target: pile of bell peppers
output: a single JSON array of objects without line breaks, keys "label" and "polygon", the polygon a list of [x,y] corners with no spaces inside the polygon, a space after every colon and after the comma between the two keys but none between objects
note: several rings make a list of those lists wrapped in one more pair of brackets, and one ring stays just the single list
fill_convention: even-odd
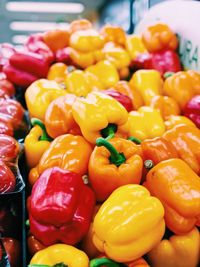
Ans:
[{"label": "pile of bell peppers", "polygon": [[13,114],[19,113],[16,108],[7,108],[13,102],[8,97],[15,94],[15,89],[23,91],[26,106],[21,110],[21,115],[27,108],[32,128],[24,139],[24,148],[28,172],[26,184],[29,194],[27,201],[28,220],[27,239],[29,254],[29,267],[146,267],[197,267],[200,261],[200,170],[200,73],[193,70],[184,70],[177,53],[178,40],[176,35],[167,24],[159,23],[147,27],[141,36],[129,35],[119,26],[106,25],[97,31],[88,20],[82,19],[71,22],[68,29],[59,29],[31,35],[23,46],[23,52],[8,44],[1,44],[0,49],[0,70],[2,74],[3,85],[0,112],[14,117],[13,129],[19,125]]}]

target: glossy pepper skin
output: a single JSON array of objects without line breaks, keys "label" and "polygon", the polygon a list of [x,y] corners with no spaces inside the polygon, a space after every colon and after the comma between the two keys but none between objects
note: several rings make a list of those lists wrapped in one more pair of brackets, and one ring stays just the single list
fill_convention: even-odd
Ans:
[{"label": "glossy pepper skin", "polygon": [[[89,180],[94,191],[96,195],[97,200],[102,202],[109,197],[110,194],[117,188],[126,184],[139,184],[142,176],[143,161],[139,154],[140,154],[140,150],[133,142],[119,138],[113,138],[108,142],[99,138],[97,141],[97,145],[93,151],[90,158],[89,165]],[[118,164],[118,159],[120,158],[120,154],[123,154],[123,158]]]},{"label": "glossy pepper skin", "polygon": [[160,201],[156,198],[152,197],[148,191],[142,185],[132,185],[128,185],[122,186],[114,191],[108,199],[103,203],[94,220],[94,231],[93,242],[100,252],[104,252],[110,258],[118,262],[128,262],[137,259],[149,251],[160,242],[165,231],[164,214],[164,210]]},{"label": "glossy pepper skin", "polygon": [[13,173],[9,167],[8,167],[6,163],[0,160],[0,194],[4,194],[6,193],[13,192],[15,188],[16,184],[16,179]]},{"label": "glossy pepper skin", "polygon": [[16,159],[20,151],[20,147],[18,142],[12,137],[7,135],[1,134],[0,135],[0,158],[2,161],[9,162],[15,162]]},{"label": "glossy pepper skin", "polygon": [[58,167],[54,167],[45,170],[40,176],[34,185],[31,193],[29,218],[30,222],[30,231],[35,237],[37,239],[45,245],[48,246],[52,245],[58,242],[62,242],[66,244],[73,245],[79,242],[88,231],[95,203],[94,194],[91,189],[84,184],[81,175],[72,172],[67,170],[64,170]]},{"label": "glossy pepper skin", "polygon": [[172,115],[168,116],[164,123],[165,123],[166,130],[169,130],[178,125],[183,125],[194,126],[195,128],[195,124],[188,118],[184,116],[178,115]]},{"label": "glossy pepper skin", "polygon": [[164,120],[165,118],[165,120],[171,115],[180,115],[181,111],[177,102],[171,97],[159,95],[155,96],[154,96],[151,101],[150,106],[151,107],[159,110]]},{"label": "glossy pepper skin", "polygon": [[194,171],[199,175],[200,173],[200,131],[197,127],[188,125],[178,125],[167,131],[163,134],[163,138],[172,143],[176,150],[178,154],[179,158],[180,158],[186,162],[192,169]]},{"label": "glossy pepper skin", "polygon": [[3,73],[0,73],[0,98],[6,98],[14,96],[15,92],[15,90],[14,86],[10,81],[6,79],[6,75],[5,78]]},{"label": "glossy pepper skin", "polygon": [[104,38],[105,41],[108,42],[112,42],[122,46],[124,46],[126,41],[126,34],[122,27],[110,25],[105,25],[101,28],[100,33]]},{"label": "glossy pepper skin", "polygon": [[95,144],[97,138],[101,136],[101,130],[105,129],[110,124],[114,124],[117,126],[124,124],[127,120],[128,114],[125,108],[117,101],[111,97],[102,93],[98,92],[94,92],[89,94],[86,98],[77,98],[75,102],[73,103],[72,108],[72,113],[74,118],[76,122],[79,126],[84,137],[91,143]]},{"label": "glossy pepper skin", "polygon": [[50,80],[54,80],[59,83],[64,82],[65,76],[67,75],[68,69],[67,65],[61,62],[56,62],[58,63],[55,63],[50,67],[47,75],[47,79]]},{"label": "glossy pepper skin", "polygon": [[143,100],[145,105],[149,105],[150,104],[153,97],[161,94],[162,90],[163,80],[162,82],[161,76],[159,72],[155,70],[137,70],[133,75],[129,83],[130,83],[130,86],[139,92],[142,97]]},{"label": "glossy pepper skin", "polygon": [[107,89],[115,85],[119,80],[119,75],[117,71],[117,69],[110,61],[106,60],[102,60],[97,63],[97,64],[90,66],[86,69],[86,73],[87,72],[94,74],[99,80],[103,86],[104,89]]},{"label": "glossy pepper skin", "polygon": [[[13,267],[17,267],[19,266],[20,258],[21,249],[20,246],[20,242],[17,240],[13,238],[6,237],[2,237],[0,240],[0,243],[2,242],[2,243],[4,247],[9,260],[10,266]],[[0,263],[2,257],[1,257],[3,253],[3,249],[2,248],[0,244],[0,246]]]},{"label": "glossy pepper skin", "polygon": [[200,240],[200,236],[199,232],[197,228],[193,228],[191,231],[185,234],[181,235],[174,235],[169,238],[169,241],[168,239],[164,239],[151,251],[147,254],[149,259],[150,263],[153,266],[158,267],[162,266],[163,267],[194,267],[198,266],[199,260]]},{"label": "glossy pepper skin", "polygon": [[58,266],[83,267],[88,267],[89,265],[89,260],[86,254],[82,251],[72,246],[71,246],[64,244],[55,244],[36,253],[31,260],[30,263],[29,267],[37,265],[40,266],[44,266],[49,267]]},{"label": "glossy pepper skin", "polygon": [[55,81],[51,81],[44,79],[40,79],[31,84],[27,89],[25,93],[25,99],[28,110],[31,118],[37,118],[43,121],[44,121],[45,113],[47,109],[49,104],[55,99],[66,94],[66,91],[61,88]]},{"label": "glossy pepper skin", "polygon": [[195,96],[187,102],[186,106],[185,106],[183,114],[187,117],[194,122],[197,127],[200,128],[200,95],[197,95]]},{"label": "glossy pepper skin", "polygon": [[46,129],[48,134],[53,138],[55,138],[60,135],[68,133],[76,135],[80,135],[81,133],[79,126],[78,126],[73,117],[72,112],[72,105],[76,99],[76,96],[72,94],[67,94],[64,96],[62,96],[52,101],[49,105],[46,111],[45,116],[45,121],[44,119]]},{"label": "glossy pepper skin", "polygon": [[178,40],[176,36],[168,26],[168,25],[162,23],[158,23],[145,28],[147,29],[143,31],[142,36],[142,40],[145,46],[149,52],[156,52],[164,50],[176,50],[176,49],[178,46]]},{"label": "glossy pepper skin", "polygon": [[30,171],[29,176],[29,181],[32,186],[41,173],[48,168],[52,167],[57,166],[63,169],[67,170],[83,175],[87,173],[89,159],[92,152],[92,146],[81,136],[77,136],[69,134],[65,134],[67,135],[62,135],[54,139],[51,143],[49,147],[44,153],[41,158],[38,165]]},{"label": "glossy pepper skin", "polygon": [[127,122],[123,125],[119,127],[119,132],[123,133],[128,137],[133,136],[141,140],[144,140],[148,138],[152,138],[160,136],[162,136],[165,131],[165,127],[164,122],[161,116],[159,111],[150,107],[144,106],[140,108],[136,111],[131,111],[129,114]]},{"label": "glossy pepper skin", "polygon": [[195,71],[190,70],[188,71],[181,71],[174,74],[166,79],[163,86],[163,93],[168,96],[173,97],[177,102],[182,110],[184,110],[184,108],[188,101],[194,96],[200,94],[200,85],[199,87],[200,81],[200,75],[199,73]]},{"label": "glossy pepper skin", "polygon": [[32,120],[32,125],[34,126],[25,138],[24,142],[24,146],[26,159],[27,164],[29,168],[33,168],[34,167],[39,163],[40,159],[45,151],[48,149],[52,140],[47,134],[46,131],[45,127],[42,122],[36,119],[37,120]]},{"label": "glossy pepper skin", "polygon": [[28,250],[29,254],[31,257],[39,251],[45,248],[46,247],[33,236],[34,235],[29,234],[28,238],[27,236],[27,240]]},{"label": "glossy pepper skin", "polygon": [[136,35],[129,35],[131,36],[127,36],[126,41],[126,49],[128,52],[131,58],[131,60],[135,60],[136,59],[138,55],[142,54],[147,53],[147,51],[145,47],[143,42],[142,41],[141,37]]},{"label": "glossy pepper skin", "polygon": [[197,221],[197,218],[200,214],[200,182],[199,177],[185,162],[180,159],[175,158],[163,161],[159,163],[149,171],[146,177],[145,187],[149,190],[152,195],[160,199],[165,209],[165,222],[167,227],[172,231],[177,234],[184,234],[190,231],[195,225]]}]

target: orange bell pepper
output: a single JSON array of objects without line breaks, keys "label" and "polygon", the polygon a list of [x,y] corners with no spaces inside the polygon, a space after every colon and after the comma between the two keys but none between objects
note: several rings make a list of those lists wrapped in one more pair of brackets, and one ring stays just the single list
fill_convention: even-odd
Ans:
[{"label": "orange bell pepper", "polygon": [[78,125],[75,121],[72,114],[72,105],[76,99],[76,96],[72,94],[67,94],[66,96],[60,97],[51,102],[46,111],[45,116],[45,124],[47,133],[53,138],[55,138],[60,135],[69,133],[72,134],[77,135],[81,135],[81,133],[80,129]]},{"label": "orange bell pepper", "polygon": [[200,174],[200,131],[197,127],[188,125],[178,125],[167,131],[163,134],[163,138],[167,140],[173,144],[178,154],[179,158],[180,158],[186,162],[192,169],[194,171],[198,174]]},{"label": "orange bell pepper", "polygon": [[176,36],[169,27],[168,25],[162,23],[158,23],[145,28],[147,29],[143,31],[142,36],[142,40],[145,46],[149,52],[157,52],[163,50],[176,50],[176,49],[178,46],[178,40]]},{"label": "orange bell pepper", "polygon": [[167,130],[169,130],[173,128],[174,126],[179,125],[187,125],[196,127],[196,125],[188,118],[184,116],[176,115],[170,115],[170,116],[166,118],[168,119],[164,121],[166,129]]},{"label": "orange bell pepper", "polygon": [[181,71],[174,74],[166,79],[164,83],[163,89],[163,93],[166,95],[171,97],[175,99],[179,105],[182,110],[185,106],[188,101],[194,96],[198,94],[200,94],[200,73],[190,70],[192,71]]},{"label": "orange bell pepper", "polygon": [[96,195],[97,201],[103,201],[108,198],[111,193],[117,188],[123,185],[130,184],[139,184],[141,179],[143,163],[142,159],[139,154],[140,154],[140,149],[131,141],[120,138],[114,138],[110,140],[110,142],[102,138],[98,138],[96,142],[97,145],[91,155],[89,163],[89,180],[94,191]]},{"label": "orange bell pepper", "polygon": [[89,159],[92,152],[92,146],[81,136],[75,136],[70,134],[66,134],[58,137],[54,139],[49,148],[45,151],[40,160],[38,165],[29,172],[29,182],[32,186],[42,172],[48,168],[56,166],[61,168],[67,170],[83,175],[87,173]]},{"label": "orange bell pepper", "polygon": [[200,181],[199,177],[185,162],[180,159],[169,159],[159,163],[149,171],[146,177],[146,181],[144,184],[153,196],[157,197],[162,203],[165,209],[165,222],[167,227],[172,231],[177,234],[183,234],[188,232],[193,229],[198,220],[198,216],[200,216]]},{"label": "orange bell pepper", "polygon": [[61,49],[68,46],[69,45],[69,41],[70,35],[68,30],[59,29],[55,29],[55,30],[48,31],[43,34],[43,40],[50,49],[54,52],[55,52],[59,49]]},{"label": "orange bell pepper", "polygon": [[126,34],[122,27],[110,25],[105,25],[105,27],[104,25],[100,31],[100,33],[104,38],[106,42],[113,42],[119,45],[124,46],[126,41]]},{"label": "orange bell pepper", "polygon": [[64,63],[60,62],[53,64],[50,68],[47,75],[47,79],[50,80],[54,80],[59,83],[64,82],[64,80],[68,72],[68,67]]},{"label": "orange bell pepper", "polygon": [[132,100],[133,110],[137,110],[139,108],[143,105],[144,105],[144,102],[141,95],[138,91],[131,87],[127,81],[120,81],[116,83],[113,88],[117,91],[128,96]]},{"label": "orange bell pepper", "polygon": [[151,107],[159,110],[163,118],[166,119],[171,115],[180,115],[181,112],[178,104],[174,98],[166,96],[158,95],[152,98],[150,105]]}]

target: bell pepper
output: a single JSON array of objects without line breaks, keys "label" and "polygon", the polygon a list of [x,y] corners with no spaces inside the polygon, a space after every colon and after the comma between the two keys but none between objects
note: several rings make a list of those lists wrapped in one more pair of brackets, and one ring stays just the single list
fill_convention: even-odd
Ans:
[{"label": "bell pepper", "polygon": [[156,52],[164,50],[176,50],[176,49],[178,46],[178,39],[176,36],[169,27],[169,26],[163,23],[157,23],[155,24],[150,26],[145,29],[142,33],[142,40],[145,46],[149,52]]},{"label": "bell pepper", "polygon": [[168,116],[164,123],[165,123],[166,130],[170,130],[171,129],[175,126],[179,125],[183,125],[194,126],[195,128],[195,124],[188,118],[184,116],[176,115],[172,115]]},{"label": "bell pepper", "polygon": [[45,43],[43,38],[43,34],[41,33],[36,33],[38,34],[34,34],[30,35],[24,45],[25,45],[25,49],[26,49],[31,52],[41,55],[45,61],[49,63],[49,64],[53,62],[54,60],[54,56],[53,52]]},{"label": "bell pepper", "polygon": [[10,169],[6,164],[6,163],[1,160],[0,161],[0,194],[2,194],[12,192],[14,191],[16,184],[16,179],[13,173]]},{"label": "bell pepper", "polygon": [[47,75],[47,79],[50,80],[54,80],[59,83],[64,82],[65,77],[67,74],[68,69],[67,65],[63,64],[65,63],[59,62],[58,63],[54,63],[50,68]]},{"label": "bell pepper", "polygon": [[48,135],[47,133],[44,125],[40,120],[36,119],[32,119],[31,122],[34,127],[33,127],[29,133],[25,138],[24,143],[26,161],[29,168],[33,168],[34,167],[39,163],[40,159],[45,151],[48,149],[52,140]]},{"label": "bell pepper", "polygon": [[76,96],[72,94],[67,94],[64,96],[62,96],[52,101],[49,105],[46,111],[45,116],[45,124],[47,132],[52,138],[55,138],[60,135],[68,133],[76,135],[81,135],[81,132],[79,127],[75,121],[72,115],[72,105],[76,99]]},{"label": "bell pepper", "polygon": [[162,90],[163,80],[162,82],[161,76],[159,72],[155,70],[137,70],[133,75],[129,83],[131,87],[138,91],[141,95],[143,99],[145,105],[149,105],[150,104],[153,97],[161,94]]},{"label": "bell pepper", "polygon": [[200,75],[198,72],[192,71],[183,71],[176,73],[167,78],[164,83],[163,90],[164,94],[174,98],[177,102],[182,110],[183,110],[188,101],[194,96],[198,94],[200,94],[200,85],[199,87],[200,79]]},{"label": "bell pepper", "polygon": [[67,170],[64,170],[58,167],[54,167],[45,170],[40,176],[34,185],[31,193],[29,218],[30,224],[30,231],[34,236],[37,239],[44,245],[49,246],[61,241],[66,244],[73,245],[79,242],[88,231],[95,203],[94,192],[87,186],[83,182],[81,175],[75,173]]},{"label": "bell pepper", "polygon": [[19,51],[21,52],[15,52],[9,59],[9,64],[4,67],[3,70],[10,81],[19,86],[26,87],[36,80],[43,77],[46,77],[49,67],[49,63],[39,54],[31,52],[23,51]]},{"label": "bell pepper", "polygon": [[119,45],[124,46],[126,41],[126,34],[122,27],[110,25],[105,25],[100,29],[100,33],[104,38],[106,42],[113,42]]},{"label": "bell pepper", "polygon": [[132,185],[128,184],[120,187],[113,192],[107,200],[103,203],[94,219],[94,232],[93,241],[98,250],[105,253],[110,258],[118,262],[128,262],[137,259],[149,251],[159,243],[165,231],[164,214],[164,209],[160,201],[156,198],[151,196],[147,189],[140,185]]},{"label": "bell pepper", "polygon": [[51,81],[44,79],[40,79],[31,84],[27,89],[25,93],[25,98],[26,104],[31,118],[32,117],[37,118],[43,121],[44,121],[45,113],[47,109],[49,104],[55,99],[66,94],[66,91],[61,88],[55,81]]},{"label": "bell pepper", "polygon": [[200,182],[199,177],[183,160],[175,158],[166,160],[159,163],[149,171],[146,177],[145,187],[149,190],[152,195],[160,199],[165,209],[165,222],[167,227],[176,234],[184,234],[192,230],[195,225],[197,221],[197,217],[200,216]]},{"label": "bell pepper", "polygon": [[90,261],[90,267],[99,267],[103,266],[108,267],[150,267],[146,261],[142,258],[140,258],[131,262],[127,263],[118,263],[112,260],[107,258],[104,256],[102,256],[102,257],[94,259]]},{"label": "bell pepper", "polygon": [[138,91],[131,87],[127,81],[120,81],[116,83],[113,88],[117,91],[128,96],[132,101],[133,110],[136,110],[143,105],[144,105],[144,101],[143,101],[142,97]]},{"label": "bell pepper", "polygon": [[119,70],[130,65],[130,61],[131,61],[130,57],[127,51],[123,48],[119,46],[116,46],[114,43],[110,42],[108,43],[106,43],[102,50],[102,52],[104,56],[105,59],[109,61]]},{"label": "bell pepper", "polygon": [[81,52],[89,52],[100,49],[103,47],[104,43],[104,39],[96,30],[92,29],[86,29],[84,30],[78,30],[74,32],[70,35],[69,43],[70,47],[71,47]]},{"label": "bell pepper", "polygon": [[11,121],[10,122],[11,117],[6,115],[2,113],[0,113],[0,134],[5,134],[9,136],[13,136],[14,135],[14,131]]},{"label": "bell pepper", "polygon": [[[20,247],[20,242],[17,240],[13,238],[6,237],[2,237],[1,239],[0,237],[1,242],[2,242],[6,252],[9,262],[11,267],[17,267],[19,266],[21,250]],[[0,245],[0,247],[0,261],[1,263],[1,259],[2,249]]]},{"label": "bell pepper", "polygon": [[12,55],[12,54],[16,52],[16,50],[14,46],[8,43],[4,43],[0,44],[0,71],[2,71],[4,66],[8,64],[9,60],[9,59]]},{"label": "bell pepper", "polygon": [[119,92],[113,89],[109,89],[107,90],[101,91],[101,92],[106,94],[114,98],[115,99],[125,107],[128,112],[132,110],[133,109],[132,104],[131,98],[125,94]]},{"label": "bell pepper", "polygon": [[69,42],[70,35],[68,30],[60,29],[56,29],[54,30],[48,31],[43,34],[43,40],[46,45],[55,53],[58,50],[68,46]]},{"label": "bell pepper", "polygon": [[84,30],[91,29],[92,27],[92,25],[90,21],[86,19],[76,19],[78,20],[74,20],[70,23],[69,28],[69,32],[71,33],[75,32],[79,30]]},{"label": "bell pepper", "polygon": [[140,150],[135,144],[128,140],[125,140],[121,138],[114,138],[110,140],[110,142],[102,138],[98,138],[96,141],[97,146],[93,151],[90,158],[89,165],[89,179],[91,186],[95,193],[97,200],[102,202],[109,197],[110,194],[117,188],[123,185],[130,184],[139,184],[142,176],[143,161],[139,154],[140,154]]},{"label": "bell pepper", "polygon": [[15,89],[12,83],[8,80],[6,78],[3,73],[0,73],[0,98],[6,98],[14,96],[15,92]]},{"label": "bell pepper", "polygon": [[174,98],[166,96],[158,95],[156,96],[154,96],[151,101],[150,106],[151,107],[159,110],[164,120],[165,118],[165,120],[171,115],[180,115],[181,112],[178,104]]},{"label": "bell pepper", "polygon": [[127,36],[126,41],[126,49],[128,52],[131,58],[131,60],[135,60],[139,54],[143,54],[148,52],[147,51],[142,41],[141,37],[134,34],[135,35],[131,35]]},{"label": "bell pepper", "polygon": [[102,136],[107,138],[111,134],[113,135],[117,130],[118,126],[122,125],[122,124],[126,123],[128,116],[126,109],[116,100],[109,96],[99,92],[94,92],[89,94],[88,94],[86,98],[77,98],[75,102],[73,103],[72,108],[72,113],[74,118],[76,122],[80,127],[82,133],[86,140],[87,140],[91,143],[95,144],[97,138]]},{"label": "bell pepper", "polygon": [[169,238],[169,240],[165,239],[164,239],[154,248],[147,254],[149,259],[150,263],[153,266],[158,267],[162,266],[163,267],[194,267],[198,266],[199,260],[200,240],[200,236],[199,232],[197,228],[194,228],[189,232],[185,234],[181,235],[174,235]]},{"label": "bell pepper", "polygon": [[105,89],[107,89],[115,85],[119,80],[119,75],[115,66],[107,60],[102,60],[104,61],[100,61],[96,64],[87,68],[86,71],[87,72],[94,74],[99,80]]},{"label": "bell pepper", "polygon": [[184,116],[188,117],[189,119],[193,121],[198,128],[200,128],[200,95],[197,95],[195,96],[191,99],[187,103],[185,107],[183,112]]},{"label": "bell pepper", "polygon": [[165,132],[165,127],[164,122],[161,116],[159,111],[156,109],[150,108],[152,107],[142,106],[144,107],[140,107],[137,111],[131,111],[129,114],[127,122],[123,125],[119,127],[119,132],[124,133],[127,137],[133,136],[141,140],[144,140],[148,138],[152,138],[160,136]]},{"label": "bell pepper", "polygon": [[42,267],[68,267],[66,266],[73,267],[88,267],[89,265],[89,260],[86,254],[82,251],[72,246],[67,245],[63,244],[56,244],[42,250],[36,253],[31,260],[29,265],[27,266],[30,267],[37,267],[35,266]]},{"label": "bell pepper", "polygon": [[0,135],[0,159],[1,161],[10,162],[15,162],[17,157],[18,157],[20,151],[20,147],[18,142],[12,137],[7,135],[1,134]]},{"label": "bell pepper", "polygon": [[195,171],[199,176],[200,172],[200,130],[197,128],[193,126],[187,125],[177,125],[170,130],[166,131],[163,135],[164,138],[169,141],[173,144],[178,154],[179,158],[180,158],[186,162],[194,172]]},{"label": "bell pepper", "polygon": [[86,97],[88,93],[94,90],[98,90],[103,89],[103,85],[101,83],[95,75],[91,73],[82,71],[80,70],[75,70],[68,74],[65,79],[66,91],[69,93],[74,94],[77,96],[81,96]]},{"label": "bell pepper", "polygon": [[92,152],[92,146],[81,136],[75,136],[70,134],[66,134],[58,137],[54,139],[51,143],[49,147],[43,154],[40,160],[38,165],[30,171],[29,176],[29,181],[31,185],[35,182],[41,173],[45,170],[51,167],[57,166],[63,169],[67,170],[72,171],[81,175],[83,175],[87,173],[89,159]]},{"label": "bell pepper", "polygon": [[29,234],[28,238],[27,239],[28,250],[29,254],[31,257],[39,251],[45,248],[46,247],[33,236],[34,235]]}]

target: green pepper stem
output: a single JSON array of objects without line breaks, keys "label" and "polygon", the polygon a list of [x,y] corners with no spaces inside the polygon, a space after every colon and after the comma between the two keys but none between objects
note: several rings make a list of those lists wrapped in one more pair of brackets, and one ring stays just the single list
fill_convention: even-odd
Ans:
[{"label": "green pepper stem", "polygon": [[99,267],[103,266],[110,267],[120,267],[120,264],[113,261],[113,260],[105,258],[97,258],[99,259],[94,259],[90,261],[90,267]]},{"label": "green pepper stem", "polygon": [[149,160],[145,160],[144,163],[144,167],[148,170],[152,169],[154,166],[154,162],[152,160],[148,159]]},{"label": "green pepper stem", "polygon": [[135,137],[131,136],[127,139],[137,144],[141,144],[142,141],[139,139]]},{"label": "green pepper stem", "polygon": [[126,161],[126,159],[123,153],[118,153],[118,152],[113,145],[106,140],[107,139],[101,138],[97,138],[96,143],[96,144],[98,147],[103,146],[107,149],[110,153],[111,154],[109,159],[111,160],[109,161],[117,166],[120,166],[122,164]]},{"label": "green pepper stem", "polygon": [[107,127],[101,130],[101,133],[102,137],[106,138],[106,140],[108,140],[114,137],[115,133],[117,130],[117,125],[115,124],[110,123]]},{"label": "green pepper stem", "polygon": [[42,129],[42,135],[41,135],[39,140],[51,141],[53,140],[48,134],[46,131],[46,129],[44,123],[40,120],[36,118],[32,118],[31,120],[31,124],[34,126],[37,125]]},{"label": "green pepper stem", "polygon": [[174,72],[165,72],[163,76],[164,78],[165,79],[166,79],[171,76],[175,74]]}]

